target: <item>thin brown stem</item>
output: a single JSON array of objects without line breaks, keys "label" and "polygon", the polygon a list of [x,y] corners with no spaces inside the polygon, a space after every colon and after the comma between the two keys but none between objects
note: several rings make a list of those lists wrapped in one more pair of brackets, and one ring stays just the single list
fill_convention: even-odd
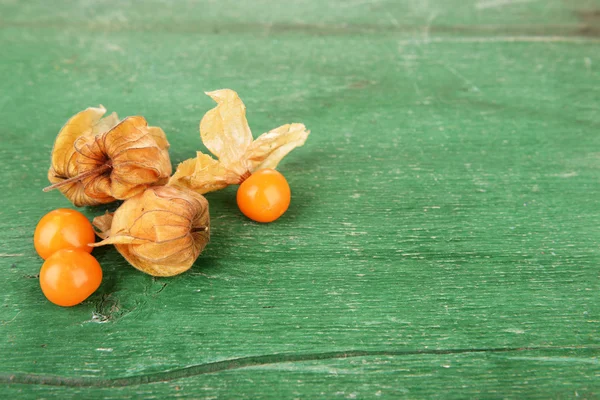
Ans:
[{"label": "thin brown stem", "polygon": [[240,184],[244,182],[245,180],[251,176],[251,172],[250,171],[246,171],[244,174],[239,177],[239,181],[238,184]]},{"label": "thin brown stem", "polygon": [[43,189],[43,192],[47,192],[61,187],[81,180],[93,175],[100,174],[109,170],[113,167],[109,162],[103,165],[89,171],[80,174],[65,180],[58,182]]}]

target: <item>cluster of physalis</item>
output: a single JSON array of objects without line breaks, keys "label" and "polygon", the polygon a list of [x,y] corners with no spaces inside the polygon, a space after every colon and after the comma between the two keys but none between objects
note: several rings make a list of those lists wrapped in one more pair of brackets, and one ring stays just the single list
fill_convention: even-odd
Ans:
[{"label": "cluster of physalis", "polygon": [[[273,222],[286,211],[290,202],[290,188],[285,178],[274,169],[285,155],[305,142],[309,134],[303,124],[287,124],[266,133],[254,140],[246,119],[244,104],[234,91],[226,89],[207,93],[218,105],[207,112],[200,122],[200,133],[203,144],[217,159],[201,152],[194,158],[181,163],[173,175],[168,151],[169,144],[162,128],[148,126],[144,117],[134,116],[120,120],[115,113],[105,117],[105,108],[89,108],[73,116],[58,134],[53,149],[48,177],[52,185],[43,190],[59,189],[75,206],[91,206],[123,200],[117,211],[94,218],[93,226],[80,212],[67,209],[54,210],[42,218],[36,228],[34,239],[36,251],[45,261],[40,272],[40,283],[45,296],[56,305],[69,306],[82,302],[99,287],[102,277],[101,267],[90,253],[94,247],[112,244],[129,263],[141,271],[156,276],[173,276],[188,270],[208,243],[210,236],[208,203],[202,194],[238,184],[237,201],[240,209],[248,218],[260,222]],[[95,233],[103,240],[95,243]]]}]

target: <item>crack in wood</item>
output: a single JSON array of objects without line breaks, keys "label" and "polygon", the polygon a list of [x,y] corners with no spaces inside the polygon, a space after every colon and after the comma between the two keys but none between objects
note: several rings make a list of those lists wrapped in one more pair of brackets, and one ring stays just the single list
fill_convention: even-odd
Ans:
[{"label": "crack in wood", "polygon": [[[88,32],[167,32],[171,33],[216,35],[226,32],[230,34],[237,34],[264,33],[267,27],[270,34],[285,34],[296,33],[312,36],[336,36],[362,34],[389,34],[421,32],[425,31],[430,35],[476,35],[480,34],[499,35],[568,36],[600,37],[600,29],[597,25],[595,17],[582,17],[583,22],[576,24],[548,24],[544,25],[526,24],[494,24],[479,25],[475,24],[437,25],[403,24],[395,23],[390,24],[370,23],[338,24],[312,23],[259,23],[246,22],[202,24],[181,22],[175,25],[136,23],[129,21],[123,24],[113,20],[110,24],[100,21],[69,21],[67,28]],[[42,20],[12,21],[0,19],[0,28],[48,29],[46,28],[65,29],[64,21]]]},{"label": "crack in wood", "polygon": [[245,357],[209,363],[195,365],[168,371],[136,376],[120,378],[95,378],[69,377],[23,373],[7,374],[0,374],[0,384],[15,384],[78,387],[123,387],[162,382],[225,371],[273,364],[340,359],[363,357],[380,356],[396,357],[411,356],[449,355],[483,353],[519,353],[537,351],[564,350],[591,350],[600,353],[600,346],[558,346],[554,347],[520,347],[498,348],[462,349],[435,349],[384,351],[370,351],[356,350],[318,353],[298,354],[275,354]]}]

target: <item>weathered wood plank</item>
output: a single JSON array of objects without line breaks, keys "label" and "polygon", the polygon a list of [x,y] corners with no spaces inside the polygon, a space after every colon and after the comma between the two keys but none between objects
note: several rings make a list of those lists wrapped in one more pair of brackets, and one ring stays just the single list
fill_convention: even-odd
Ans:
[{"label": "weathered wood plank", "polygon": [[[454,1],[436,2],[291,2],[187,2],[168,7],[158,2],[137,6],[115,2],[0,2],[0,160],[0,237],[1,295],[0,316],[0,397],[146,397],[312,398],[396,396],[423,397],[598,397],[599,308],[599,255],[600,112],[599,1]],[[62,310],[44,300],[35,277],[41,264],[31,245],[35,222],[48,210],[69,205],[58,193],[41,194],[54,135],[67,118],[84,107],[101,104],[124,115],[142,114],[168,133],[174,163],[189,157],[199,148],[198,120],[213,104],[201,92],[222,87],[236,88],[246,103],[254,135],[286,122],[303,121],[313,132],[306,146],[295,151],[280,167],[292,186],[293,204],[284,218],[272,225],[258,225],[245,220],[236,209],[234,188],[209,195],[214,230],[211,244],[189,273],[170,279],[155,279],[130,268],[112,248],[95,250],[106,277],[99,291],[81,306]],[[109,388],[63,388],[36,384],[45,376],[109,387],[115,378],[127,380],[220,361],[272,356],[269,364],[190,376],[166,382]],[[367,350],[372,356],[296,361],[282,356]],[[487,349],[481,353],[416,354],[412,351]],[[103,213],[105,208],[83,210],[90,217]],[[12,376],[28,380],[29,384],[9,383]],[[525,347],[508,353],[492,350]]]}]

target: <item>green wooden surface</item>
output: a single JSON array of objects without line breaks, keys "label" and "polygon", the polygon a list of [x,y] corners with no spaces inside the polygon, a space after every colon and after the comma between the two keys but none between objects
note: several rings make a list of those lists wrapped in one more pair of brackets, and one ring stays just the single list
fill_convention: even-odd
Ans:
[{"label": "green wooden surface", "polygon": [[[0,0],[0,245],[0,397],[211,398],[599,398],[600,390],[599,228],[600,224],[600,2],[547,0],[347,1],[209,1],[163,2]],[[313,131],[306,146],[293,152],[280,166],[292,186],[293,200],[287,215],[272,225],[251,224],[237,211],[234,188],[210,195],[213,234],[211,243],[190,272],[170,279],[155,279],[130,268],[113,248],[94,250],[106,274],[99,291],[80,306],[63,310],[45,301],[35,276],[42,265],[31,244],[35,223],[46,211],[70,205],[58,192],[42,194],[53,138],[68,117],[86,107],[101,104],[122,116],[141,114],[168,134],[174,164],[192,156],[199,147],[198,121],[213,104],[203,91],[227,87],[237,90],[247,105],[249,121],[255,135],[287,122],[303,122]],[[110,207],[84,209],[90,218]]]}]

